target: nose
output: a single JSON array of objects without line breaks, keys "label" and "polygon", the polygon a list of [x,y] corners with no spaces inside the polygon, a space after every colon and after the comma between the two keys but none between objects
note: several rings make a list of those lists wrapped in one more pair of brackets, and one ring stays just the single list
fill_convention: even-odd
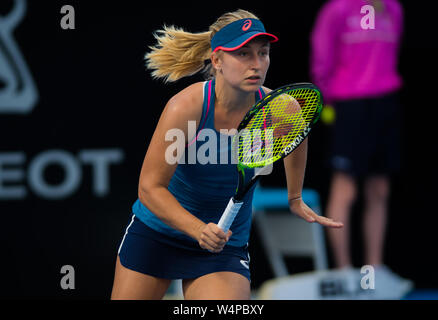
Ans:
[{"label": "nose", "polygon": [[257,53],[253,53],[252,55],[251,64],[251,66],[250,64],[252,70],[259,70],[261,67],[261,60],[258,54]]}]

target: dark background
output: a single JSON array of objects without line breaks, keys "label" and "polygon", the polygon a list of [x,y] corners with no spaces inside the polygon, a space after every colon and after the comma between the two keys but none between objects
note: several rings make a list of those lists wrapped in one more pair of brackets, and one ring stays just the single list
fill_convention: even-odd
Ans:
[{"label": "dark background", "polygon": [[[92,190],[93,173],[90,165],[81,165],[82,179],[78,189],[66,198],[51,200],[35,194],[25,178],[19,183],[27,189],[26,197],[18,200],[0,199],[1,236],[0,297],[55,298],[108,298],[112,287],[114,264],[119,243],[129,220],[131,205],[136,200],[138,176],[147,147],[162,108],[170,97],[192,82],[203,80],[199,75],[168,85],[153,80],[145,69],[143,58],[148,46],[154,44],[152,32],[165,24],[174,24],[193,32],[205,31],[221,14],[241,8],[250,10],[260,17],[269,31],[279,36],[280,41],[272,46],[271,65],[265,85],[271,89],[287,83],[309,81],[309,35],[319,8],[325,1],[292,1],[270,5],[261,3],[235,2],[230,5],[220,1],[149,4],[145,1],[41,1],[29,0],[27,14],[13,34],[31,72],[39,92],[39,101],[31,113],[23,115],[0,114],[0,153],[23,151],[27,160],[19,167],[26,175],[33,159],[47,150],[64,150],[76,158],[83,149],[117,149],[123,152],[123,161],[110,166],[109,193],[97,197]],[[437,53],[435,14],[424,2],[402,1],[405,12],[405,29],[400,59],[400,68],[405,84],[401,93],[404,118],[402,172],[394,177],[385,258],[386,263],[398,273],[413,280],[418,288],[437,288],[438,284],[435,271],[437,210],[434,203],[435,145],[433,140],[436,123],[435,74]],[[330,127],[321,122],[311,136],[305,187],[316,189],[320,194],[323,207],[326,202],[330,172],[324,163]],[[254,289],[272,276],[254,227],[251,250]],[[353,250],[355,264],[361,267],[360,198],[354,210]],[[60,27],[61,7],[66,4],[73,5],[76,16],[76,30],[64,30]],[[71,265],[75,268],[76,290],[62,290],[60,285],[62,265]],[[280,163],[271,175],[263,179],[262,185],[285,186],[283,169]],[[45,171],[46,181],[54,185],[63,182],[64,171],[54,164]],[[3,17],[12,9],[13,0],[1,0],[0,13]],[[290,267],[294,273],[309,267],[308,263],[300,261]]]}]

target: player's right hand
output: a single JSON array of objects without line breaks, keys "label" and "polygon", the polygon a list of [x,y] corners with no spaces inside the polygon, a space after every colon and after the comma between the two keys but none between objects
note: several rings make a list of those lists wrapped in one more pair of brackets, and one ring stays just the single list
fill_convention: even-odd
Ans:
[{"label": "player's right hand", "polygon": [[229,240],[232,234],[231,229],[226,233],[216,224],[212,223],[208,223],[201,228],[199,233],[198,242],[201,248],[208,250],[211,252],[216,253],[222,251],[225,245]]}]

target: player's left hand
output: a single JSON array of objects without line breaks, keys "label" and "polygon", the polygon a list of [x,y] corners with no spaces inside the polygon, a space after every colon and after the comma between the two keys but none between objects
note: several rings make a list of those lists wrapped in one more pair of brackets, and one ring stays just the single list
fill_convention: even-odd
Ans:
[{"label": "player's left hand", "polygon": [[335,221],[332,219],[316,214],[310,207],[305,204],[301,198],[297,198],[299,199],[289,200],[289,207],[291,212],[295,214],[308,222],[313,223],[315,222],[327,227],[339,228],[343,227],[343,223]]}]

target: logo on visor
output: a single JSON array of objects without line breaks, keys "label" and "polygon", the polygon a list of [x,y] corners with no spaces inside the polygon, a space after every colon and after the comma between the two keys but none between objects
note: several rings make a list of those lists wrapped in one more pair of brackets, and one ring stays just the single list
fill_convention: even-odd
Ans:
[{"label": "logo on visor", "polygon": [[243,25],[242,29],[243,31],[247,31],[252,25],[252,21],[250,20],[246,20]]}]

